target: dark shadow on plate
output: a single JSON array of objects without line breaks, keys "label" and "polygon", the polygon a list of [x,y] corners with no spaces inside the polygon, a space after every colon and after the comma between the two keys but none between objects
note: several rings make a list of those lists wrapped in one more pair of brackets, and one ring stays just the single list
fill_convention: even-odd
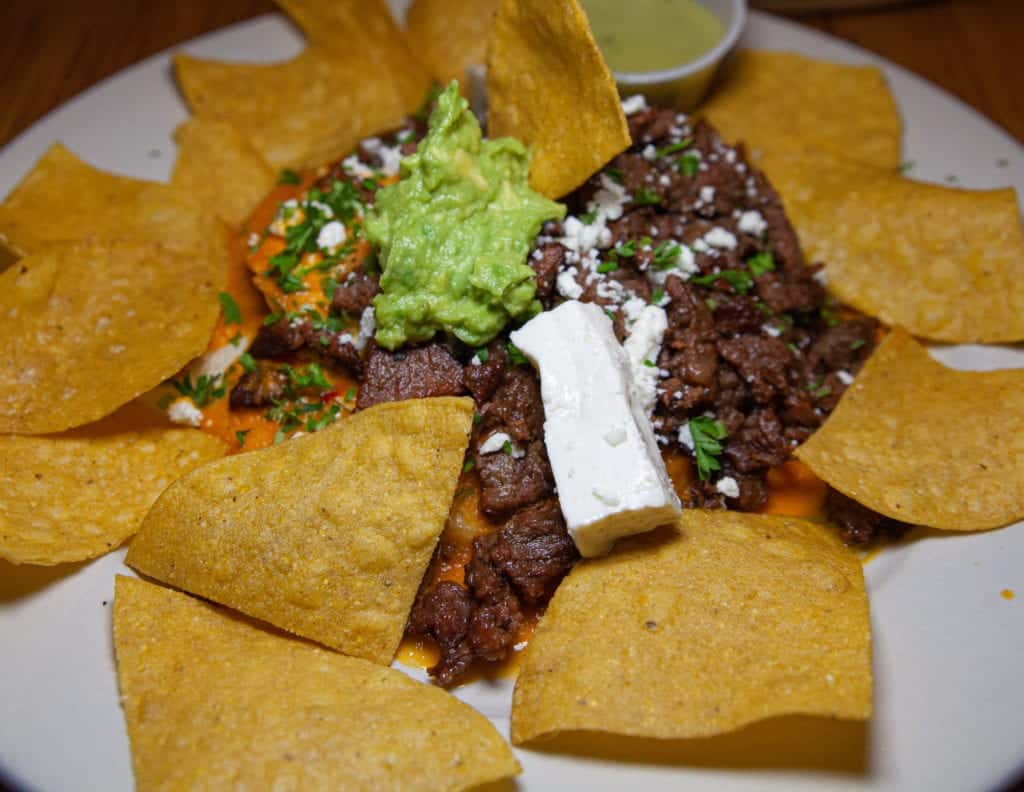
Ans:
[{"label": "dark shadow on plate", "polygon": [[628,763],[725,770],[812,770],[846,775],[865,776],[870,770],[869,743],[870,723],[803,716],[785,716],[759,722],[732,733],[713,737],[678,740],[647,739],[595,732],[566,732],[548,741],[525,746],[528,750],[551,754],[568,755],[576,759],[595,759]]},{"label": "dark shadow on plate", "polygon": [[61,564],[50,566],[26,565],[17,565],[0,559],[0,603],[12,602],[30,595],[82,569],[89,561]]}]

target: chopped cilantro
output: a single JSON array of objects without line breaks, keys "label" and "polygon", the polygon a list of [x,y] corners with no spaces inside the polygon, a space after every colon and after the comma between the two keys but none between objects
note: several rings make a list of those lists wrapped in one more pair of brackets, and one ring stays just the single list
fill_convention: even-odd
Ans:
[{"label": "chopped cilantro", "polygon": [[716,300],[712,298],[705,299],[705,303],[709,310],[713,312],[717,309],[718,304]]},{"label": "chopped cilantro", "polygon": [[614,321],[615,317],[615,312],[610,309],[605,308],[604,311],[605,315],[611,320]]},{"label": "chopped cilantro", "polygon": [[488,362],[489,356],[489,350],[485,347],[481,347],[476,350],[475,353],[476,358],[482,363]]},{"label": "chopped cilantro", "polygon": [[374,179],[368,178],[362,180],[362,187],[368,191],[375,192],[378,188],[378,182]]},{"label": "chopped cilantro", "polygon": [[638,206],[653,205],[661,205],[662,197],[652,190],[642,187],[636,190],[633,197],[633,203]]},{"label": "chopped cilantro", "polygon": [[467,473],[471,471],[475,466],[474,460],[471,457],[464,462],[462,469],[462,473]]},{"label": "chopped cilantro", "polygon": [[853,352],[863,347],[866,343],[866,341],[862,339],[856,339],[851,343],[850,348]]},{"label": "chopped cilantro", "polygon": [[284,314],[281,312],[276,312],[268,314],[263,321],[263,326],[269,326],[273,325],[277,323],[284,318]]},{"label": "chopped cilantro", "polygon": [[795,343],[791,341],[786,344],[790,351],[797,355],[799,354],[799,349]]},{"label": "chopped cilantro", "polygon": [[747,264],[754,278],[758,278],[768,272],[775,271],[775,263],[771,252],[764,252],[756,255],[747,260]]},{"label": "chopped cilantro", "polygon": [[660,158],[683,151],[691,146],[694,142],[692,137],[688,137],[680,141],[656,150],[655,156]]},{"label": "chopped cilantro", "polygon": [[636,256],[636,240],[629,240],[629,241],[612,249],[611,255],[617,258],[630,258]]},{"label": "chopped cilantro", "polygon": [[691,278],[691,282],[697,285],[710,286],[718,280],[724,280],[739,294],[746,294],[754,285],[753,280],[748,272],[740,270],[722,270],[722,271],[703,276],[699,276]]},{"label": "chopped cilantro", "polygon": [[618,263],[614,261],[607,261],[598,265],[596,269],[598,273],[608,273],[614,271],[618,268]]},{"label": "chopped cilantro", "polygon": [[651,300],[651,304],[655,305],[659,305],[663,299],[665,295],[664,289],[660,287],[656,287],[652,292]]},{"label": "chopped cilantro", "polygon": [[829,327],[834,327],[840,324],[840,320],[832,309],[826,306],[820,309],[820,315]]},{"label": "chopped cilantro", "polygon": [[308,363],[303,371],[298,371],[289,365],[284,365],[280,368],[288,375],[291,387],[299,390],[303,389],[316,388],[323,390],[330,390],[332,386],[325,376],[320,366],[316,363]]},{"label": "chopped cilantro", "polygon": [[621,185],[623,182],[623,174],[620,169],[612,167],[606,167],[603,172],[615,183]]},{"label": "chopped cilantro", "polygon": [[283,427],[278,429],[274,437],[273,442],[274,446],[283,442],[287,439],[287,435],[286,431]]},{"label": "chopped cilantro", "polygon": [[356,397],[356,391],[355,386],[350,386],[346,392],[343,398],[344,402],[349,402],[353,401]]},{"label": "chopped cilantro", "polygon": [[278,184],[293,185],[297,185],[301,183],[301,178],[297,172],[291,169],[284,169],[280,171],[278,179]]},{"label": "chopped cilantro", "polygon": [[524,364],[528,362],[526,356],[513,343],[509,342],[506,345],[506,351],[510,362],[514,365]]},{"label": "chopped cilantro", "polygon": [[650,368],[656,368],[656,363],[648,359],[644,359],[643,361],[643,365]]},{"label": "chopped cilantro", "polygon": [[583,224],[587,225],[591,225],[596,221],[597,217],[597,211],[591,211],[583,214],[579,215],[579,219]]},{"label": "chopped cilantro", "polygon": [[812,394],[816,399],[820,399],[832,393],[830,386],[823,386],[816,389]]},{"label": "chopped cilantro", "polygon": [[757,310],[767,317],[771,317],[775,315],[773,310],[770,307],[760,300],[755,300],[754,304]]},{"label": "chopped cilantro", "polygon": [[242,368],[246,372],[253,372],[256,368],[256,364],[254,359],[251,354],[247,352],[243,352],[239,357],[238,361]]},{"label": "chopped cilantro", "polygon": [[681,246],[672,240],[665,240],[654,249],[653,264],[656,269],[663,270],[668,269],[674,266],[682,250]]},{"label": "chopped cilantro", "polygon": [[317,432],[336,421],[340,413],[340,407],[336,404],[332,404],[327,410],[317,417],[308,417],[305,426],[307,432]]},{"label": "chopped cilantro", "polygon": [[250,430],[240,430],[235,432],[235,436],[236,440],[241,447],[245,447],[247,436]]},{"label": "chopped cilantro", "polygon": [[229,293],[225,292],[220,292],[219,297],[225,324],[240,324],[242,321],[241,311],[237,303]]},{"label": "chopped cilantro", "polygon": [[224,397],[226,393],[226,388],[222,383],[222,375],[201,375],[193,382],[190,373],[186,373],[182,380],[172,380],[171,384],[180,394],[191,399],[196,407],[202,408],[217,399]]},{"label": "chopped cilantro", "polygon": [[475,427],[480,424],[482,420],[482,415],[476,411],[473,416],[472,422]]},{"label": "chopped cilantro", "polygon": [[510,441],[506,441],[502,445],[501,449],[503,453],[509,455],[513,455],[514,449]]},{"label": "chopped cilantro", "polygon": [[676,165],[679,172],[688,177],[693,177],[698,173],[700,166],[700,159],[696,154],[688,153],[678,158]]},{"label": "chopped cilantro", "polygon": [[706,416],[691,418],[688,424],[693,442],[698,473],[700,480],[707,480],[712,472],[721,470],[721,465],[717,458],[723,451],[722,445],[718,442],[726,437],[726,430],[723,424],[719,421]]}]

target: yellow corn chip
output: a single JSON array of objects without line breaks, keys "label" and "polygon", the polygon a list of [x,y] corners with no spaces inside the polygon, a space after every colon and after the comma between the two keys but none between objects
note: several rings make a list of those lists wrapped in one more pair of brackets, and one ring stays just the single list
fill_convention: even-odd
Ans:
[{"label": "yellow corn chip", "polygon": [[514,745],[566,731],[598,731],[652,738],[688,738],[722,734],[762,719],[785,714],[817,715],[831,718],[868,719],[872,710],[871,640],[867,597],[860,563],[828,527],[797,519],[721,511],[705,512],[686,510],[678,525],[620,543],[611,557],[579,563],[558,589],[524,655],[513,698],[511,735]]},{"label": "yellow corn chip", "polygon": [[275,172],[257,151],[238,130],[224,122],[193,118],[178,127],[174,135],[180,148],[171,179],[172,185],[193,196],[208,212],[218,215],[226,222],[235,227],[239,226],[272,188],[276,179]]},{"label": "yellow corn chip", "polygon": [[442,84],[447,86],[453,79],[465,83],[465,67],[485,64],[487,45],[499,0],[414,0],[407,13],[406,20],[410,42],[416,54],[428,68],[432,77]]},{"label": "yellow corn chip", "polygon": [[873,510],[902,521],[947,530],[980,530],[1002,526],[1024,517],[1024,369],[984,372],[950,370],[937,362],[905,332],[895,328],[874,353],[823,427],[795,452],[822,480]]},{"label": "yellow corn chip", "polygon": [[29,434],[55,432],[97,420],[159,384],[205,350],[219,312],[217,297],[224,276],[223,261],[171,251],[160,245],[129,242],[62,243],[41,248],[0,275],[0,349],[0,432]]},{"label": "yellow corn chip", "polygon": [[396,125],[423,100],[430,81],[425,71],[416,63],[382,0],[369,2],[312,0],[282,0],[282,5],[308,34],[310,46],[298,57],[280,64],[231,64],[179,55],[174,59],[179,84],[195,115],[225,121],[245,133],[270,164],[276,167],[313,168],[346,154],[363,137]]},{"label": "yellow corn chip", "polygon": [[587,18],[576,0],[500,0],[488,52],[487,86],[489,95],[488,128],[490,137],[513,136],[533,148],[530,183],[535,190],[551,198],[559,198],[574,189],[630,144],[630,135],[613,78],[591,34]]},{"label": "yellow corn chip", "polygon": [[401,638],[413,600],[447,516],[467,444],[473,409],[470,399],[440,398],[381,404],[315,434],[213,464],[177,482],[154,506],[130,550],[126,561],[140,572],[355,656],[381,663],[391,662]]},{"label": "yellow corn chip", "polygon": [[[207,252],[218,233],[216,223],[188,193],[158,183],[142,181],[105,172],[86,164],[57,142],[50,148],[0,206],[0,236],[23,255],[33,252],[46,242],[103,239],[159,243],[177,249]],[[217,254],[204,252],[209,257]]]},{"label": "yellow corn chip", "polygon": [[892,325],[901,325],[917,336],[950,342],[1002,342],[1024,340],[1024,235],[1013,189],[982,191],[966,190],[915,182],[893,173],[855,163],[790,156],[766,156],[762,164],[783,198],[788,213],[809,256],[825,261],[829,289],[845,302]]},{"label": "yellow corn chip", "polygon": [[120,575],[115,581],[114,638],[120,687],[138,790],[252,789],[257,790],[460,790],[516,775],[521,770],[507,745],[487,719],[443,690],[413,681],[401,672],[338,654],[263,629],[225,611],[181,593]]},{"label": "yellow corn chip", "polygon": [[153,502],[172,481],[203,463],[224,455],[227,447],[213,436],[194,430],[157,427],[143,418],[142,409],[135,401],[102,421],[63,434],[38,437],[0,435],[0,557],[14,562],[46,565],[82,560],[106,553],[135,533]]},{"label": "yellow corn chip", "polygon": [[794,53],[744,50],[738,53],[699,112],[711,122],[726,140],[745,142],[754,155],[821,150],[835,157],[855,160],[883,169],[897,170],[901,163],[901,122],[897,106],[882,72],[875,67],[846,65],[817,60]]}]

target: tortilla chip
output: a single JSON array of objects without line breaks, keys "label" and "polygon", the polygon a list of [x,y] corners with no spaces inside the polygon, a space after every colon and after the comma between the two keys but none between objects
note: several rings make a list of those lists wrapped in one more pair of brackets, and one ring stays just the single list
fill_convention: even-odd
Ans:
[{"label": "tortilla chip", "polygon": [[222,262],[172,251],[160,245],[129,242],[84,242],[46,246],[0,275],[0,347],[5,351],[0,363],[0,432],[27,434],[57,432],[102,418],[179,371],[189,361],[205,350],[219,313],[217,295],[224,275]]},{"label": "tortilla chip", "polygon": [[351,654],[380,663],[390,663],[400,641],[417,590],[447,516],[468,440],[473,407],[470,399],[438,398],[377,405],[315,434],[263,450],[225,459],[175,483],[155,505],[130,549],[126,562],[148,576],[232,607],[281,628]]},{"label": "tortilla chip", "polygon": [[489,96],[488,132],[491,137],[514,136],[534,149],[530,175],[531,187],[548,197],[556,199],[570,192],[630,145],[630,135],[614,80],[592,36],[586,15],[575,0],[500,0],[488,51],[487,88]]},{"label": "tortilla chip", "polygon": [[466,67],[484,65],[486,58],[487,45],[499,0],[414,0],[407,13],[406,22],[410,42],[416,54],[439,83],[446,85],[455,80],[466,83]]},{"label": "tortilla chip", "polygon": [[190,194],[208,211],[219,216],[232,227],[237,227],[247,219],[252,211],[273,187],[276,181],[276,174],[262,156],[237,129],[224,122],[193,118],[178,127],[174,135],[180,148],[171,179],[171,184]]},{"label": "tortilla chip", "polygon": [[141,406],[134,402],[100,422],[62,434],[39,437],[0,435],[0,557],[12,562],[46,565],[83,560],[109,552],[135,533],[151,505],[172,481],[206,462],[224,455],[227,447],[217,439],[197,430],[164,428],[143,419]]},{"label": "tortilla chip", "polygon": [[275,64],[234,64],[204,60],[181,54],[174,57],[178,82],[193,112],[199,116],[224,121],[243,131],[274,168],[315,168],[348,153],[362,137],[399,125],[404,117],[421,103],[429,86],[429,78],[410,53],[383,0],[370,2],[310,0],[282,0],[281,5],[306,32],[310,44],[302,54],[287,62]]},{"label": "tortilla chip", "polygon": [[901,325],[917,336],[948,342],[1004,342],[1024,340],[1024,235],[1013,189],[982,191],[957,189],[912,181],[890,172],[853,163],[802,157],[766,156],[762,164],[782,196],[789,215],[809,256],[825,261],[829,289],[843,301],[892,325]]},{"label": "tortilla chip", "polygon": [[757,160],[758,154],[803,153],[818,149],[838,158],[844,158],[895,171],[901,165],[901,122],[896,102],[888,87],[884,74],[876,67],[846,65],[817,60],[794,53],[744,50],[739,52],[720,78],[711,96],[698,112],[715,126],[724,139],[745,142]]},{"label": "tortilla chip", "polygon": [[871,640],[867,597],[860,563],[829,528],[803,520],[733,512],[687,510],[677,525],[619,543],[611,557],[579,563],[558,589],[524,655],[513,698],[511,733],[514,745],[566,731],[598,731],[652,738],[690,738],[721,734],[772,716],[799,714],[865,720],[872,712]]},{"label": "tortilla chip", "polygon": [[57,142],[43,156],[0,206],[0,235],[22,254],[32,253],[48,242],[100,239],[159,243],[175,249],[198,251],[208,249],[212,238],[217,236],[216,223],[188,193],[158,183],[139,180],[104,172],[85,163]]},{"label": "tortilla chip", "polygon": [[874,511],[905,522],[947,530],[968,531],[995,528],[1024,518],[1024,369],[984,372],[951,370],[938,363],[904,331],[895,328],[874,353],[824,425],[794,453],[827,483]]},{"label": "tortilla chip", "polygon": [[327,651],[262,629],[209,604],[140,580],[118,576],[115,584],[114,639],[121,693],[138,790],[230,789],[279,790],[334,789],[397,789],[456,790],[510,777],[521,770],[507,745],[485,717],[438,688],[418,683],[398,671]]}]

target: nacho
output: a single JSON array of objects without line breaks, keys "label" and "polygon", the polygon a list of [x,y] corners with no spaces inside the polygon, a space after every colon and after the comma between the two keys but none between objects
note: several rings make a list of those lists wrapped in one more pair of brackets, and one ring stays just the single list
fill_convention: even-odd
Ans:
[{"label": "nacho", "polygon": [[1014,189],[980,191],[952,188],[908,180],[895,173],[854,163],[803,157],[766,155],[763,165],[779,191],[808,256],[825,261],[829,288],[842,301],[891,325],[901,325],[915,335],[944,342],[1011,342],[1024,339],[1024,238]]},{"label": "nacho", "polygon": [[186,192],[157,183],[144,181],[105,172],[88,165],[59,143],[55,143],[0,205],[0,235],[22,255],[32,253],[48,242],[106,239],[141,242],[158,242],[166,246],[214,257],[215,253],[207,252],[218,231],[215,220],[201,211],[199,204]]},{"label": "nacho", "polygon": [[473,409],[471,399],[441,398],[379,404],[310,436],[210,465],[175,483],[155,505],[129,551],[127,563],[148,576],[237,609],[286,630],[373,662],[390,663],[398,646],[413,600],[447,516],[468,440]]},{"label": "nacho", "polygon": [[338,654],[260,628],[243,619],[181,593],[120,575],[115,581],[114,638],[121,698],[125,713],[137,788],[142,792],[157,789],[389,789],[458,790],[516,775],[521,769],[505,742],[485,717],[440,689],[413,681],[401,672]]},{"label": "nacho", "polygon": [[738,53],[725,70],[709,100],[698,112],[707,118],[726,140],[743,140],[757,159],[762,154],[823,152],[835,158],[854,160],[882,169],[896,171],[901,163],[901,122],[897,105],[882,71],[873,66],[855,66],[826,62],[794,53],[745,50]]},{"label": "nacho", "polygon": [[852,719],[868,719],[872,710],[871,642],[868,604],[860,562],[828,527],[797,519],[732,512],[688,510],[677,525],[620,543],[611,557],[579,563],[556,592],[525,653],[513,698],[511,733],[514,745],[566,731],[598,731],[652,738],[691,738],[721,734],[769,717],[792,714]]},{"label": "nacho", "polygon": [[1024,369],[981,372],[951,370],[937,362],[905,332],[895,328],[874,353],[825,425],[794,453],[828,484],[876,512],[906,522],[947,530],[966,531],[996,528],[1024,518]]},{"label": "nacho", "polygon": [[217,296],[224,276],[222,260],[185,254],[156,244],[129,242],[84,242],[45,246],[0,275],[0,346],[6,351],[0,363],[0,432],[27,434],[57,432],[101,418],[170,377],[205,349],[220,311]]},{"label": "nacho", "polygon": [[420,105],[430,83],[425,71],[415,62],[383,1],[330,3],[307,0],[288,0],[280,4],[308,35],[308,49],[290,61],[274,64],[235,64],[201,59],[182,54],[175,56],[176,76],[187,101],[196,116],[224,121],[243,131],[274,168],[316,168],[345,154],[364,136],[398,125],[404,116]]},{"label": "nacho", "polygon": [[426,65],[432,77],[442,84],[447,84],[453,80],[466,82],[466,67],[485,64],[487,45],[499,0],[414,0],[407,13],[406,22],[410,43],[419,59]]},{"label": "nacho", "polygon": [[237,129],[224,122],[193,118],[178,127],[175,136],[179,149],[171,179],[171,185],[193,196],[205,210],[222,218],[225,222],[234,227],[240,226],[275,184],[276,174],[262,156]]},{"label": "nacho", "polygon": [[500,0],[487,55],[488,124],[490,137],[512,136],[533,148],[530,186],[549,198],[559,198],[572,191],[630,144],[630,135],[614,80],[594,40],[585,14],[575,0],[553,3],[542,0]]},{"label": "nacho", "polygon": [[63,434],[38,437],[0,435],[0,557],[12,562],[45,565],[77,561],[101,555],[120,545],[137,530],[144,516],[161,492],[174,480],[202,464],[222,456],[227,449],[222,442],[201,431],[154,426],[138,403],[133,402],[104,420]]}]

